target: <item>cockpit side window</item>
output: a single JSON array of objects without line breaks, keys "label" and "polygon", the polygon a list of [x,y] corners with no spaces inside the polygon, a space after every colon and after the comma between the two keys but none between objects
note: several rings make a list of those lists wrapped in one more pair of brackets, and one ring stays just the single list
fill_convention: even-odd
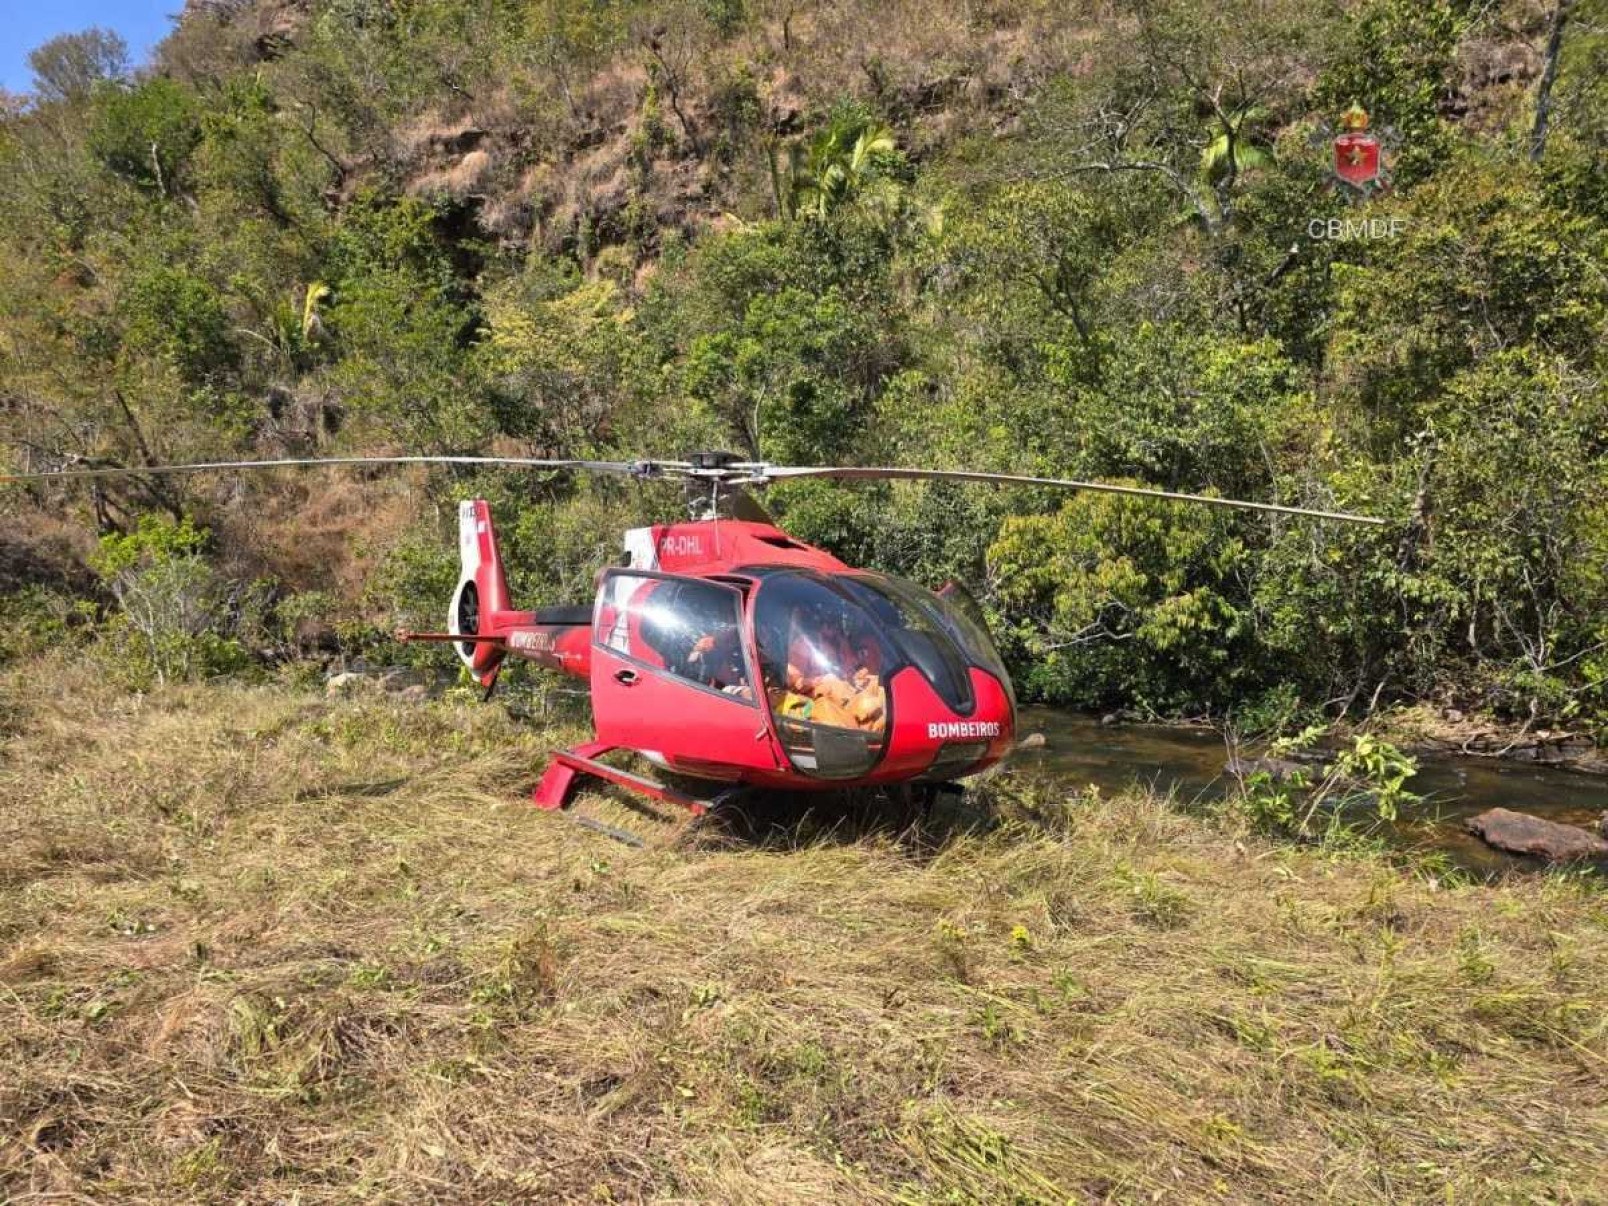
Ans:
[{"label": "cockpit side window", "polygon": [[951,581],[934,593],[934,600],[941,617],[957,638],[972,661],[997,679],[1005,691],[1013,710],[1017,704],[1011,678],[989,632],[981,607],[962,583]]},{"label": "cockpit side window", "polygon": [[608,648],[645,664],[722,693],[752,701],[754,696],[743,651],[739,594],[733,590],[698,580],[643,577],[618,573],[611,578],[596,634]]}]

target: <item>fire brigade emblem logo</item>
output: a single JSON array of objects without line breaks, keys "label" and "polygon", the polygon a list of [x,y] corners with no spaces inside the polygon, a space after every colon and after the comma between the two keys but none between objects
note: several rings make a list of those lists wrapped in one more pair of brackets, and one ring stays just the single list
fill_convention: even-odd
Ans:
[{"label": "fire brigade emblem logo", "polygon": [[1334,172],[1341,181],[1355,189],[1366,192],[1381,185],[1382,169],[1380,141],[1368,132],[1369,116],[1359,105],[1354,104],[1340,117],[1342,132],[1333,139]]}]

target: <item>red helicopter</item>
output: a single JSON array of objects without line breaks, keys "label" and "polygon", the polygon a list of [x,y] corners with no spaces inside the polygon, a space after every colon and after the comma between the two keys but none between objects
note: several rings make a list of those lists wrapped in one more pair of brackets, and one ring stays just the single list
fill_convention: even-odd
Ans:
[{"label": "red helicopter", "polygon": [[625,565],[600,571],[592,603],[521,610],[511,601],[489,504],[465,499],[459,508],[460,579],[450,603],[445,633],[398,632],[400,640],[447,642],[489,696],[508,657],[521,658],[588,682],[596,739],[555,755],[534,792],[534,803],[550,811],[565,807],[578,774],[590,775],[701,815],[704,801],[602,761],[611,751],[632,751],[665,770],[716,783],[788,790],[913,785],[927,792],[993,766],[1014,747],[1017,706],[1011,681],[975,604],[959,583],[934,592],[888,574],[858,569],[783,532],[746,490],[793,478],[927,479],[1079,489],[1377,525],[1371,517],[1112,484],[978,472],[894,468],[788,467],[706,452],[683,460],[593,461],[454,456],[359,457],[210,463],[140,468],[75,468],[0,477],[12,481],[360,464],[499,465],[684,480],[696,507],[691,521],[631,529],[624,536]]}]

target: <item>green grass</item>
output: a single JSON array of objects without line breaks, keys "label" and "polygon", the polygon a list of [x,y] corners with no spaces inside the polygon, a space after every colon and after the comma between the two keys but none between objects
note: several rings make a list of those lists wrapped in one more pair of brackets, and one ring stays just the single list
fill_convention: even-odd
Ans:
[{"label": "green grass", "polygon": [[803,825],[761,846],[739,840],[635,850],[530,809],[523,800],[546,748],[580,735],[573,718],[538,731],[495,706],[326,698],[284,686],[196,685],[137,699],[68,664],[16,669],[3,681],[0,804],[0,1196],[86,1195],[98,1198],[1024,1201],[1290,1198],[1598,1201],[1608,1196],[1608,902],[1590,881],[1556,878],[1453,887],[1372,859],[1273,845],[1141,795],[1091,801],[997,781],[984,792],[1003,804],[1030,795],[1043,822],[916,843],[870,825]]}]

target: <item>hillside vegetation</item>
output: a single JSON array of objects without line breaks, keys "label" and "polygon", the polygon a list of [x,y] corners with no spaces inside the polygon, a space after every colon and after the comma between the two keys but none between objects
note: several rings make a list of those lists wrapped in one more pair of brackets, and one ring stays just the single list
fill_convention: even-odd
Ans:
[{"label": "hillside vegetation", "polygon": [[1261,839],[1142,795],[1070,798],[1006,775],[984,795],[1017,821],[990,833],[934,826],[922,836],[830,808],[750,837],[636,851],[523,804],[534,758],[581,730],[562,706],[539,734],[494,708],[326,697],[280,685],[192,684],[136,700],[80,668],[56,664],[45,681],[13,672],[0,683],[7,724],[0,789],[0,1197],[138,1200],[806,1201],[1601,1200],[1607,1193],[1608,901],[1586,880],[1557,877],[1472,887]]},{"label": "hillside vegetation", "polygon": [[[1416,723],[1466,710],[1470,726],[1608,733],[1608,4],[1426,0],[878,3],[864,0],[192,0],[146,65],[95,29],[39,47],[30,96],[0,96],[0,470],[389,452],[634,457],[722,447],[779,462],[922,465],[1115,480],[1382,515],[1385,528],[1350,528],[1112,498],[915,483],[777,486],[767,498],[790,531],[859,564],[974,585],[1027,698],[1168,716],[1205,714],[1312,743],[1325,720],[1409,704]],[[0,485],[0,1199],[148,1201],[1605,1201],[1608,1191],[1608,908],[1599,879],[1567,870],[1473,886],[1429,856],[1380,853],[1344,828],[1339,798],[1393,808],[1410,764],[1368,733],[1315,797],[1252,773],[1245,794],[1209,809],[1136,791],[1112,798],[1008,768],[925,822],[869,800],[758,800],[693,833],[656,831],[609,792],[582,793],[580,813],[665,837],[637,850],[524,804],[544,755],[588,732],[580,697],[512,674],[489,707],[465,690],[325,693],[331,665],[452,656],[394,646],[393,627],[438,628],[456,575],[455,499],[490,498],[520,602],[584,602],[626,525],[684,514],[676,490],[523,472],[319,471]],[[1389,187],[1355,196],[1333,180],[1331,139],[1355,102],[1385,142]]]},{"label": "hillside vegetation", "polygon": [[[1355,530],[1113,500],[935,485],[794,487],[772,495],[791,530],[864,564],[977,584],[1031,696],[1162,714],[1245,711],[1255,720],[1416,700],[1600,732],[1608,712],[1608,402],[1602,376],[1608,294],[1608,85],[1603,5],[1383,0],[1336,3],[890,4],[699,0],[668,4],[414,0],[197,0],[147,65],[131,72],[114,37],[91,30],[40,48],[37,91],[0,114],[0,445],[17,468],[368,451],[674,456],[713,446],[780,461],[919,464],[1110,479],[1378,513],[1387,529]],[[526,598],[578,599],[626,521],[675,514],[674,496],[528,475],[369,477],[348,473],[4,490],[5,652],[16,657],[70,639],[103,651],[135,686],[331,649],[359,655],[396,623],[436,626],[453,574],[449,499],[474,491],[494,498]],[[1354,101],[1385,140],[1390,187],[1362,199],[1334,183],[1329,140]],[[1317,238],[1333,219],[1373,219],[1389,238]]]}]

